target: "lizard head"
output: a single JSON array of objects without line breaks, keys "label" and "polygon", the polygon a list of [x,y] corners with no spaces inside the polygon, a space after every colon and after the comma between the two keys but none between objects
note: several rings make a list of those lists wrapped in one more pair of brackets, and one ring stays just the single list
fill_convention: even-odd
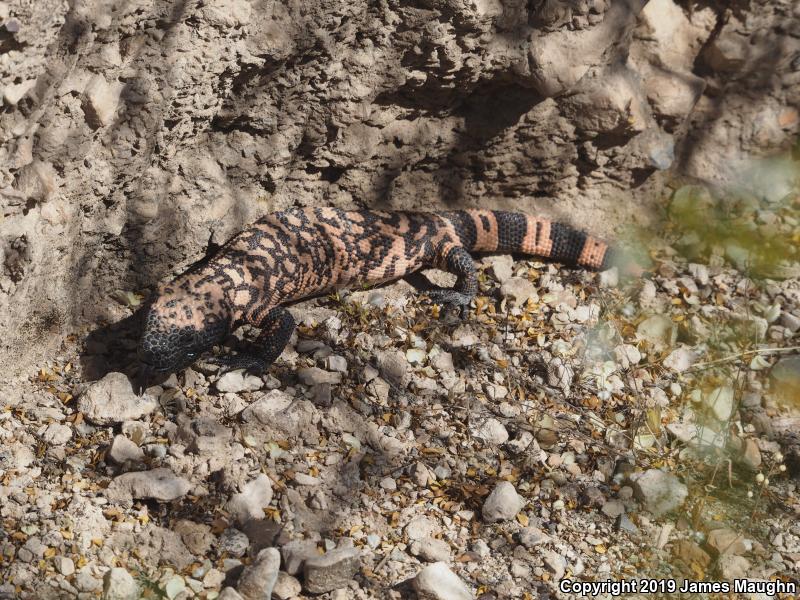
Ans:
[{"label": "lizard head", "polygon": [[144,329],[138,349],[138,355],[143,367],[143,374],[145,378],[150,374],[162,374],[181,370],[189,366],[203,353],[209,350],[215,345],[223,341],[229,330],[229,320],[221,302],[212,289],[207,292],[187,286],[178,286],[168,285],[161,290],[161,294],[154,300],[147,311]]}]

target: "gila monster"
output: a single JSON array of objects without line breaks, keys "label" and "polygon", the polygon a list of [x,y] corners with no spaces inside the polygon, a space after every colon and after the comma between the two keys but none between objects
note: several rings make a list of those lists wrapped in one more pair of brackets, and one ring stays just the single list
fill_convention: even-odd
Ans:
[{"label": "gila monster", "polygon": [[433,302],[461,309],[462,315],[478,290],[476,269],[470,252],[521,253],[597,270],[609,268],[613,255],[607,244],[565,225],[525,214],[499,211],[471,210],[440,212],[385,212],[370,210],[346,211],[334,208],[304,208],[269,214],[225,243],[213,257],[162,286],[148,310],[138,353],[144,378],[187,368],[202,354],[221,342],[236,328],[246,323],[260,329],[253,352],[224,355],[211,360],[229,370],[243,368],[258,374],[278,358],[290,338],[296,323],[284,304],[347,285],[384,282],[427,267],[437,267],[458,276],[453,289],[438,288],[427,292]]}]

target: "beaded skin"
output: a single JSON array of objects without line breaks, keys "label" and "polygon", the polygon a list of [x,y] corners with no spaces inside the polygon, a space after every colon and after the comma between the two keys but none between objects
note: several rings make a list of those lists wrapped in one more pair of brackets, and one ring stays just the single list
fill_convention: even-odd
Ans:
[{"label": "beaded skin", "polygon": [[520,253],[591,269],[609,268],[612,254],[607,244],[571,227],[542,218],[512,212],[481,210],[438,212],[386,212],[369,210],[347,211],[334,208],[304,208],[269,214],[229,240],[214,256],[162,286],[149,307],[139,349],[143,375],[172,372],[189,366],[202,354],[223,341],[231,331],[246,323],[262,330],[251,352],[221,356],[213,360],[229,369],[242,368],[261,373],[280,355],[296,325],[285,304],[349,285],[375,283],[399,278],[423,268],[436,267],[454,273],[458,280],[452,289],[435,289],[427,292],[433,301],[459,308],[463,314],[478,289],[475,266],[470,252]]}]

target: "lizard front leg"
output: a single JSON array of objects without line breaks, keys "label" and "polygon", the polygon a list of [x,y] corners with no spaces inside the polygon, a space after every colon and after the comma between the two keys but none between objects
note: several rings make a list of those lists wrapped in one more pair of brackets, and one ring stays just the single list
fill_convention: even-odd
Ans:
[{"label": "lizard front leg", "polygon": [[256,339],[250,352],[241,352],[234,354],[216,357],[210,362],[221,365],[223,372],[239,369],[244,369],[248,372],[258,375],[262,374],[280,355],[287,344],[296,325],[294,319],[289,311],[283,307],[275,307],[268,311],[256,326],[260,328],[261,332]]},{"label": "lizard front leg", "polygon": [[439,287],[425,292],[434,303],[441,304],[459,309],[460,315],[464,318],[470,303],[478,291],[478,281],[474,262],[471,256],[463,246],[449,246],[436,260],[437,266],[457,275],[457,281],[452,289]]}]

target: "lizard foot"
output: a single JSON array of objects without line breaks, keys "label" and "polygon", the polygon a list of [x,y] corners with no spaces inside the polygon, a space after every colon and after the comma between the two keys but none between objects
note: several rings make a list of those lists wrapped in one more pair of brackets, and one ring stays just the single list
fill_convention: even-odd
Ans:
[{"label": "lizard foot", "polygon": [[457,310],[462,319],[466,318],[468,309],[472,299],[471,295],[451,289],[434,289],[426,292],[432,303],[443,305],[446,313],[452,310]]},{"label": "lizard foot", "polygon": [[265,362],[256,356],[241,353],[237,354],[227,354],[209,358],[207,362],[220,366],[220,375],[234,370],[244,369],[245,373],[257,376],[261,376],[266,369]]}]

